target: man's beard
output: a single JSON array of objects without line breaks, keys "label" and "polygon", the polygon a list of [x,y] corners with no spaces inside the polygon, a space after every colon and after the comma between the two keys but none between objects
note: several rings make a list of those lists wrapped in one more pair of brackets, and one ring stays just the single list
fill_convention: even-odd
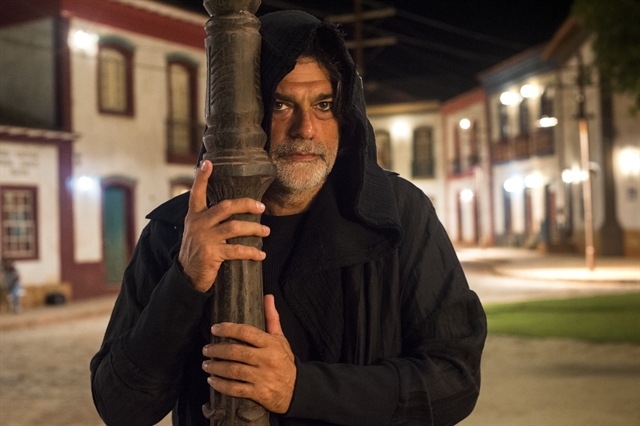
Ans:
[{"label": "man's beard", "polygon": [[[336,151],[330,152],[324,144],[309,140],[297,139],[295,140],[287,140],[272,148],[269,153],[271,158],[277,169],[276,183],[292,194],[301,193],[323,184],[330,172],[336,160]],[[301,154],[311,154],[316,155],[316,159],[309,161],[294,161],[287,157],[292,153]]]}]

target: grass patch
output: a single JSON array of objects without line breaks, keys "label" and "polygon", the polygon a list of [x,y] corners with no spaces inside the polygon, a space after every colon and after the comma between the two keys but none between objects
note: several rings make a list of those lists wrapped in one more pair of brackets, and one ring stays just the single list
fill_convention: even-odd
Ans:
[{"label": "grass patch", "polygon": [[571,338],[594,342],[608,342],[640,344],[640,292],[631,294],[611,295],[553,300],[532,301],[503,304],[492,304],[485,306],[488,322],[489,333],[542,338]]}]

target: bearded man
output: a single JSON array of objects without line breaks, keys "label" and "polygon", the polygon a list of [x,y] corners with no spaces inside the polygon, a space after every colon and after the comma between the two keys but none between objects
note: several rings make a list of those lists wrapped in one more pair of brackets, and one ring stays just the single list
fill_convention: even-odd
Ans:
[{"label": "bearded man", "polygon": [[[469,289],[460,264],[429,199],[412,184],[376,165],[374,134],[366,115],[360,78],[337,30],[302,12],[286,11],[262,16],[261,78],[265,113],[263,128],[269,137],[266,148],[277,169],[277,176],[262,200],[238,199],[207,206],[206,185],[213,168],[209,161],[200,161],[191,193],[172,199],[152,212],[130,263],[102,347],[91,362],[93,398],[100,414],[108,425],[148,425],[158,422],[173,409],[173,425],[209,425],[200,408],[208,402],[210,386],[223,394],[251,399],[268,409],[272,425],[452,425],[470,414],[479,395],[480,359],[486,333],[486,320],[477,296]],[[263,260],[266,332],[247,325],[227,323],[208,325],[212,285],[223,261],[235,259]],[[264,237],[263,250],[225,242],[241,235]],[[227,220],[232,214],[262,214],[262,224]],[[212,334],[249,344],[209,343]]]}]

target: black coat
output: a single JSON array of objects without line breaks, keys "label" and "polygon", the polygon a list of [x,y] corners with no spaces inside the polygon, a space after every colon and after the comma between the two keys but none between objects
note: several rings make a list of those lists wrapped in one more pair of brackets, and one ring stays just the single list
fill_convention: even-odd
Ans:
[{"label": "black coat", "polygon": [[[486,333],[485,317],[476,295],[468,288],[463,271],[429,200],[416,187],[396,176],[391,176],[393,196],[405,234],[401,243],[394,246],[385,236],[342,217],[328,184],[313,203],[304,230],[282,283],[284,297],[312,338],[323,360],[298,364],[296,391],[287,416],[322,420],[328,423],[362,425],[442,425],[455,424],[470,413],[478,396],[480,357]],[[208,296],[191,288],[176,260],[188,198],[182,195],[150,213],[151,222],[145,229],[130,264],[100,352],[92,360],[92,380],[95,403],[107,425],[150,425],[162,419],[176,404],[180,424],[205,424],[200,408],[208,399],[208,386],[200,365],[203,359],[201,349],[208,341]]]},{"label": "black coat", "polygon": [[[477,296],[469,289],[460,264],[429,199],[418,188],[394,174],[382,170],[376,163],[374,134],[366,116],[360,80],[337,31],[314,18],[300,12],[288,11],[262,16],[262,84],[265,113],[264,129],[269,134],[270,108],[277,83],[293,68],[297,57],[313,35],[318,34],[332,52],[338,52],[342,69],[341,102],[343,106],[338,159],[326,183],[312,203],[280,284],[283,296],[315,347],[319,360],[297,363],[297,381],[288,414],[272,418],[273,424],[416,425],[448,425],[457,423],[471,412],[479,395],[480,359],[486,334],[485,316]],[[97,408],[107,425],[153,425],[174,408],[174,425],[207,425],[199,407],[208,401],[208,385],[201,367],[203,346],[209,342],[209,296],[192,289],[177,260],[189,196],[183,194],[152,211],[123,280],[123,285],[101,348],[91,362],[93,396]]]}]

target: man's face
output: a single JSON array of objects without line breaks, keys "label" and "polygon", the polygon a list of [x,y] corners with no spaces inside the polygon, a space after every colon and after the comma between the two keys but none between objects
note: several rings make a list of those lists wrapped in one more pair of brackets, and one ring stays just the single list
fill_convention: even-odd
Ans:
[{"label": "man's face", "polygon": [[324,183],[336,160],[339,139],[337,119],[333,116],[333,90],[326,70],[312,58],[299,58],[294,69],[281,80],[277,87],[272,119],[270,141],[270,156],[277,169],[277,181],[292,193],[299,193],[318,186]]}]

